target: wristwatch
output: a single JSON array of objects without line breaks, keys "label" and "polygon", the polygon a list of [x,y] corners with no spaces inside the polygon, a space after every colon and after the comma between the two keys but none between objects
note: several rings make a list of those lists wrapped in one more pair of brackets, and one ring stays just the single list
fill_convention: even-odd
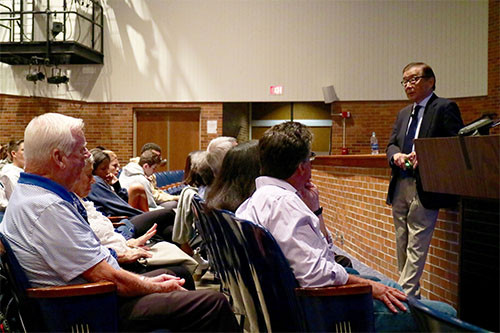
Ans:
[{"label": "wristwatch", "polygon": [[323,211],[323,207],[319,207],[318,209],[313,212],[316,216],[317,216],[321,215]]}]

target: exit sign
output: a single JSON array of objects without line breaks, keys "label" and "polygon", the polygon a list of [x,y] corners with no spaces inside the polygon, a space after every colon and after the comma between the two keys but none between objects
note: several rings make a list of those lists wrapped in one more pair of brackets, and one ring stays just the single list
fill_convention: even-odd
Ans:
[{"label": "exit sign", "polygon": [[276,86],[270,86],[270,94],[273,95],[282,95],[283,93],[283,86],[278,85]]}]

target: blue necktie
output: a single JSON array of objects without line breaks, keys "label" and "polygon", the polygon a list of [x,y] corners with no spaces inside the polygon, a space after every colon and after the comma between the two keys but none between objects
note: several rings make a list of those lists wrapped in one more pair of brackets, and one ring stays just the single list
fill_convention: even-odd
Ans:
[{"label": "blue necktie", "polygon": [[408,154],[412,152],[413,142],[415,136],[418,123],[418,116],[419,110],[421,107],[420,105],[416,105],[411,115],[411,122],[406,135],[405,138],[402,151],[404,154]]}]

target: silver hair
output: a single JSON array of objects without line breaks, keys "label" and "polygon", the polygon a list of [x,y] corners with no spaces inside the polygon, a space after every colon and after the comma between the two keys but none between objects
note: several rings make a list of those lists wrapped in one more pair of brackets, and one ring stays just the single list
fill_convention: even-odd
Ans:
[{"label": "silver hair", "polygon": [[207,157],[210,166],[214,174],[217,175],[220,169],[223,160],[225,155],[230,148],[231,148],[238,143],[234,137],[221,136],[213,139],[208,145],[207,150],[209,153]]},{"label": "silver hair", "polygon": [[32,119],[26,127],[24,135],[24,152],[26,165],[33,164],[44,164],[49,160],[51,152],[56,148],[60,149],[65,155],[70,155],[76,142],[74,134],[79,132],[83,133],[84,125],[83,119],[75,118],[57,113],[46,113]]},{"label": "silver hair", "polygon": [[207,157],[209,154],[208,152],[204,151],[198,151],[194,153],[193,153],[191,157],[191,167],[192,169],[196,169],[205,166],[203,165],[208,165]]}]

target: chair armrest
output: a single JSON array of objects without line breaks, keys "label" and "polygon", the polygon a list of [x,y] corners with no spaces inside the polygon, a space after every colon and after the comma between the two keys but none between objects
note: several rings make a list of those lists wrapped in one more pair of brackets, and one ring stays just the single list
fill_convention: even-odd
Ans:
[{"label": "chair armrest", "polygon": [[129,217],[127,216],[108,216],[108,219],[112,222],[119,222],[124,219],[126,219]]},{"label": "chair armrest", "polygon": [[120,226],[126,225],[125,223],[121,222],[114,222],[112,223],[114,228],[116,228]]},{"label": "chair armrest", "polygon": [[297,296],[315,297],[322,296],[342,296],[347,295],[368,294],[372,294],[372,288],[370,284],[361,283],[363,284],[351,284],[339,286],[334,286],[311,288],[295,288],[295,292]]},{"label": "chair armrest", "polygon": [[[373,306],[372,289],[371,285],[367,283],[360,284],[352,284],[340,286],[331,286],[320,288],[296,288],[295,291],[305,316],[309,332],[375,332]],[[327,316],[323,315],[326,313],[330,314]]]},{"label": "chair armrest", "polygon": [[49,287],[39,288],[30,288],[26,289],[27,296],[30,298],[57,298],[68,297],[81,296],[103,294],[117,291],[116,290],[116,286],[113,282],[104,281],[106,282],[101,282],[81,284],[62,286]]}]

